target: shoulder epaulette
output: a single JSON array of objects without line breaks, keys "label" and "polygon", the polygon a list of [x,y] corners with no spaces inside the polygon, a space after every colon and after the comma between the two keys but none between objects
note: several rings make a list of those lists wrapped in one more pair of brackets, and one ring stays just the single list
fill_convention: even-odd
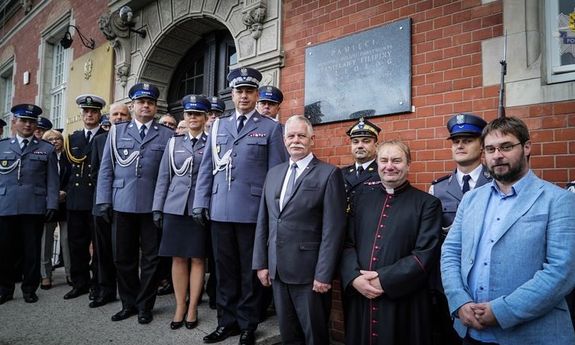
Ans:
[{"label": "shoulder epaulette", "polygon": [[443,176],[431,182],[432,185],[448,179],[452,176],[452,174],[448,174],[448,175]]},{"label": "shoulder epaulette", "polygon": [[340,168],[342,169],[340,170],[344,171],[349,170],[349,172],[353,172],[354,168],[355,170],[355,166],[353,163],[352,165],[348,165]]},{"label": "shoulder epaulette", "polygon": [[572,182],[567,183],[566,188],[567,189],[571,189],[575,188],[575,181],[570,181]]},{"label": "shoulder epaulette", "polygon": [[173,137],[182,137],[186,135],[184,134],[180,134],[174,133]]},{"label": "shoulder epaulette", "polygon": [[13,138],[2,138],[4,139],[0,139],[0,141],[10,140]]},{"label": "shoulder epaulette", "polygon": [[379,181],[368,181],[364,182],[364,185],[373,186],[378,185],[382,183],[380,179]]}]

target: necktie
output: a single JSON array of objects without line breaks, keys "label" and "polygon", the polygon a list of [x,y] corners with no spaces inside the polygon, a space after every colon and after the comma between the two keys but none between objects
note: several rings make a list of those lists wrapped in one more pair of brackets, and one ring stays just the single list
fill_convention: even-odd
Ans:
[{"label": "necktie", "polygon": [[193,138],[191,139],[192,147],[194,147],[198,140],[197,138]]},{"label": "necktie", "polygon": [[462,193],[464,194],[470,190],[469,179],[470,181],[471,177],[470,175],[464,175],[463,178],[463,182]]},{"label": "necktie", "polygon": [[22,146],[21,148],[22,152],[25,150],[29,142],[29,140],[27,139],[23,139],[22,142]]},{"label": "necktie", "polygon": [[294,163],[291,166],[291,171],[286,188],[286,189],[283,200],[282,207],[283,208],[291,196],[295,183],[297,171],[297,165],[298,164]]},{"label": "necktie", "polygon": [[356,173],[357,177],[360,177],[364,171],[364,169],[362,165],[361,165],[357,168]]},{"label": "necktie", "polygon": [[246,116],[242,115],[238,117],[239,123],[238,122],[238,126],[237,128],[239,134],[241,130],[244,126],[244,123],[246,119]]},{"label": "necktie", "polygon": [[142,125],[140,129],[140,133],[139,134],[142,140],[145,138],[146,134],[146,127],[147,129],[146,125]]},{"label": "necktie", "polygon": [[86,136],[86,141],[89,142],[90,142],[91,136],[92,136],[92,132],[91,131],[87,131]]}]

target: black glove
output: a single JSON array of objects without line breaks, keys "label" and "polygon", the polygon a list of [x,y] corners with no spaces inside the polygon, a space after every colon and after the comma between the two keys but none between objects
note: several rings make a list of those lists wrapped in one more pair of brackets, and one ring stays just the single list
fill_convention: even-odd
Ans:
[{"label": "black glove", "polygon": [[113,214],[112,204],[106,204],[99,204],[97,205],[98,211],[102,218],[106,223],[111,224],[112,220],[112,212]]},{"label": "black glove", "polygon": [[162,229],[163,225],[163,213],[160,211],[153,211],[153,222],[155,226],[159,229]]},{"label": "black glove", "polygon": [[206,208],[197,207],[199,208],[194,208],[192,211],[192,216],[195,222],[200,225],[204,227],[206,226],[210,219],[209,214],[209,210]]},{"label": "black glove", "polygon": [[45,214],[45,222],[48,223],[53,222],[56,216],[57,210],[53,209],[47,209],[47,210]]}]

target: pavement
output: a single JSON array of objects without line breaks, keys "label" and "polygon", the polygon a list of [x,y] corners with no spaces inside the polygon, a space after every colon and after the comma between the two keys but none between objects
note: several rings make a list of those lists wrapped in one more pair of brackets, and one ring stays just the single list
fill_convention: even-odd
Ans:
[{"label": "pavement", "polygon": [[[153,312],[154,318],[150,324],[144,325],[138,324],[136,316],[117,322],[111,322],[110,317],[121,309],[121,303],[117,301],[95,309],[88,307],[89,300],[87,294],[71,300],[64,300],[63,296],[72,288],[66,284],[63,268],[58,268],[53,275],[53,287],[49,290],[38,289],[39,302],[32,304],[25,303],[18,284],[14,295],[14,299],[0,306],[0,345],[48,345],[111,344],[133,345],[180,344],[203,344],[202,338],[216,329],[217,324],[216,311],[208,308],[207,296],[203,295],[203,301],[198,308],[199,323],[196,329],[189,330],[184,327],[172,331],[169,326],[175,307],[174,295],[158,296]],[[278,323],[276,316],[270,316],[266,321],[260,324],[256,332],[257,344],[264,345],[280,344]],[[239,336],[235,336],[217,344],[223,345],[238,344]]]}]

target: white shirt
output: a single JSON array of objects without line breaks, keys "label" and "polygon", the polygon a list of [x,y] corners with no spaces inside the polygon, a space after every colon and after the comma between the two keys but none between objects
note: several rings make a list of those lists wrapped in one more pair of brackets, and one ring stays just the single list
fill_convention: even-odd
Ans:
[{"label": "white shirt", "polygon": [[17,134],[16,137],[18,141],[20,147],[21,149],[23,145],[22,141],[25,139],[29,140],[28,141],[28,145],[32,142],[33,138],[33,136],[27,137],[22,137]]},{"label": "white shirt", "polygon": [[[150,129],[153,122],[153,120],[151,120],[146,123],[145,124],[146,126],[145,133],[147,136],[147,134]],[[142,123],[140,122],[136,119],[134,119],[135,122],[138,129],[138,133],[140,130],[142,125],[145,125]]]},{"label": "white shirt", "polygon": [[295,162],[291,158],[289,161],[289,165],[287,173],[284,179],[281,191],[279,203],[281,211],[282,207],[289,179],[292,171],[292,166],[294,162],[297,166],[296,173],[296,181],[298,177],[299,178],[305,169],[306,169],[313,158],[313,154],[311,152],[305,157]]},{"label": "white shirt", "polygon": [[246,119],[244,122],[244,126],[255,112],[256,111],[255,108],[253,110],[245,114],[243,114],[239,112],[236,110],[236,128],[238,127],[239,123],[239,116],[243,116],[242,115],[246,117]]},{"label": "white shirt", "polygon": [[[475,187],[482,171],[483,166],[480,164],[472,171],[468,174],[466,175],[470,175],[471,179],[469,181],[470,190],[473,190]],[[463,176],[467,174],[462,172],[458,169],[456,174],[456,178],[458,183],[461,189],[463,186]]]},{"label": "white shirt", "polygon": [[370,165],[376,160],[374,159],[372,160],[371,160],[365,163],[361,164],[360,164],[356,162],[355,167],[357,172],[357,169],[361,166],[363,167],[364,171],[368,171],[367,170],[369,166]]},{"label": "white shirt", "polygon": [[84,136],[87,137],[87,133],[91,131],[90,142],[92,139],[96,134],[99,129],[99,127],[94,127],[96,128],[90,129],[84,128]]}]

